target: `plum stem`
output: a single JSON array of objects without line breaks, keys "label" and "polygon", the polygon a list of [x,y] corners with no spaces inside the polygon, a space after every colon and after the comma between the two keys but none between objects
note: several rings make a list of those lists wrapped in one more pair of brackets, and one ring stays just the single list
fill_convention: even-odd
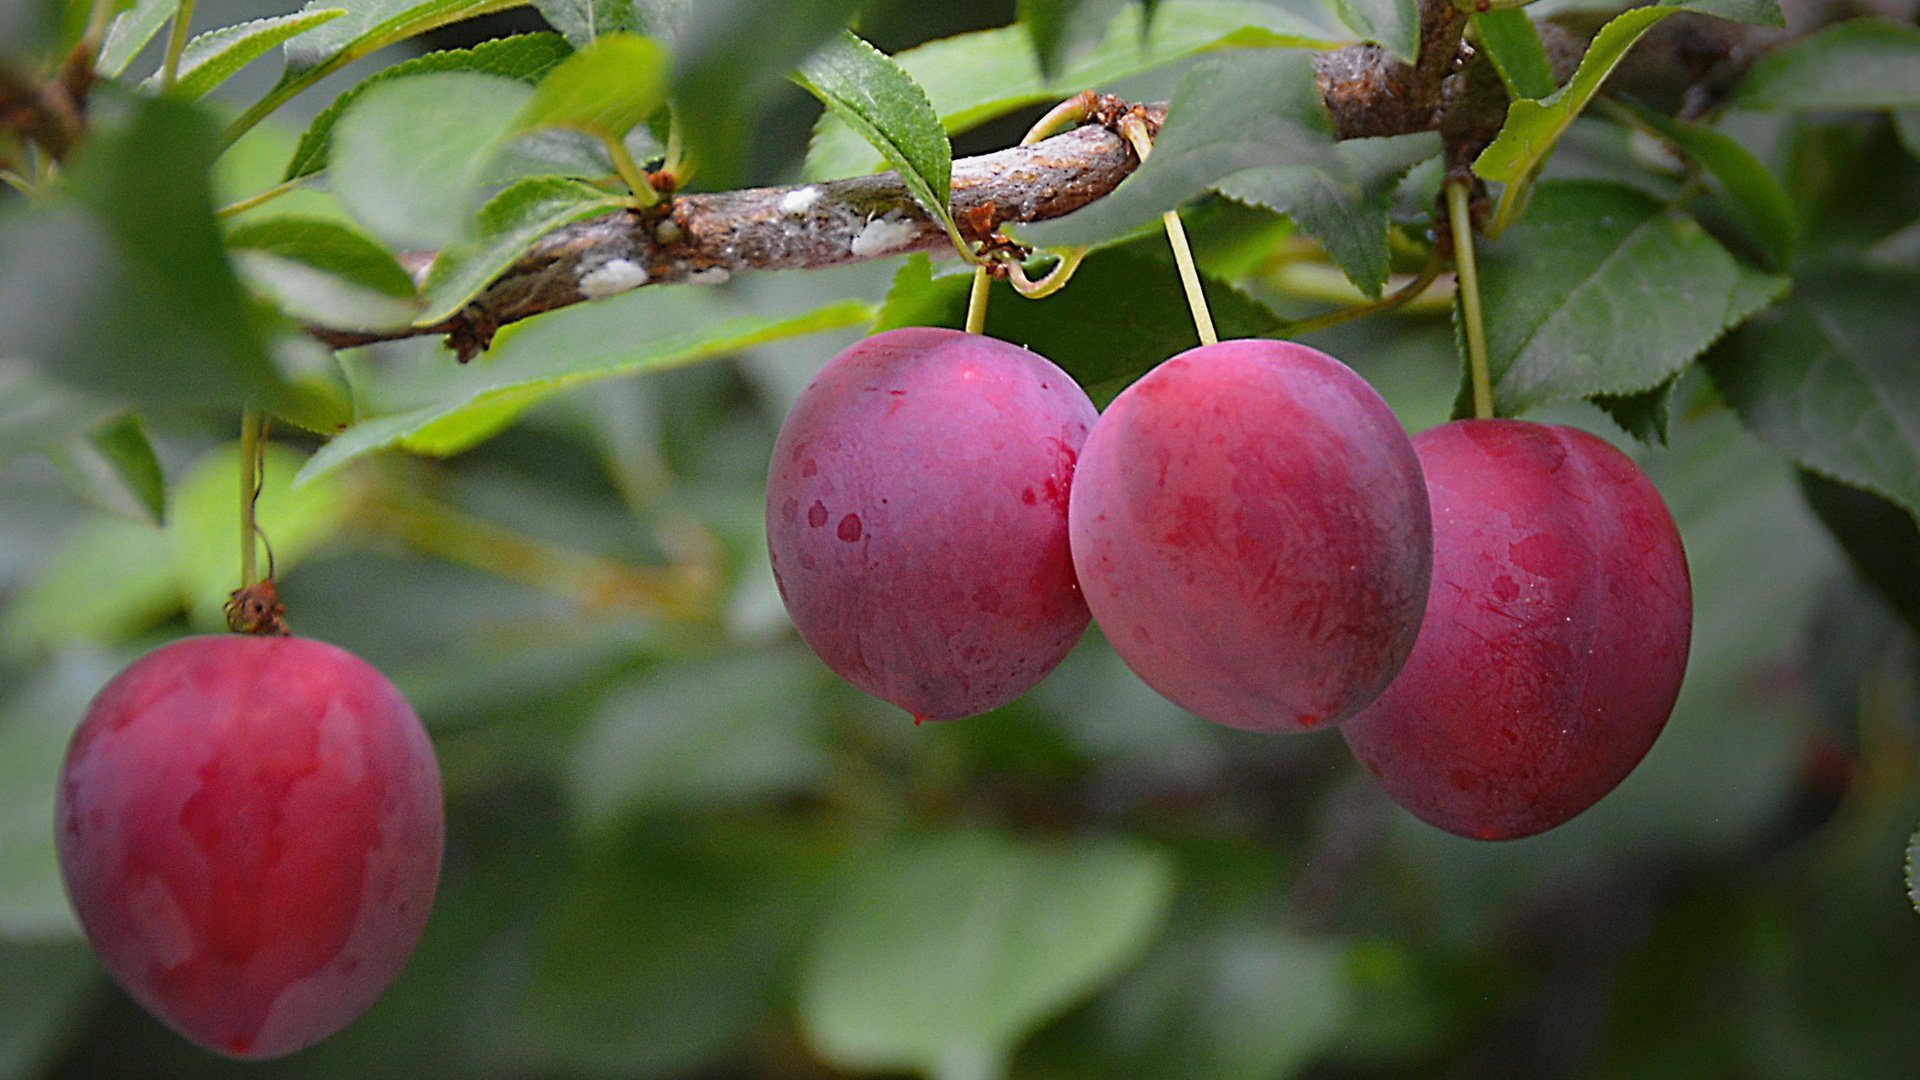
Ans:
[{"label": "plum stem", "polygon": [[1474,416],[1483,420],[1494,416],[1494,405],[1475,255],[1468,186],[1464,181],[1454,180],[1447,183],[1446,194],[1454,251],[1457,287],[1467,343]]},{"label": "plum stem", "polygon": [[[1035,122],[1021,140],[1020,146],[1033,146],[1064,129],[1078,125],[1089,117],[1098,100],[1091,90],[1083,92],[1057,104]],[[970,293],[965,328],[968,333],[979,334],[984,332],[991,280],[988,260],[982,259],[975,267]],[[1080,261],[1079,255],[1064,255],[1058,269],[1065,271],[1058,281],[1052,283],[1042,291],[1016,286],[1023,295],[1031,299],[1042,298],[1064,285]],[[1026,281],[1016,260],[1010,269],[1021,282]]]},{"label": "plum stem", "polygon": [[984,334],[991,280],[988,267],[984,262],[974,268],[965,321],[965,331],[970,334]]},{"label": "plum stem", "polygon": [[241,589],[251,587],[257,580],[256,548],[258,532],[256,518],[257,504],[263,481],[263,455],[261,417],[257,410],[247,409],[242,412],[240,455],[241,484],[240,491]]},{"label": "plum stem", "polygon": [[[1170,210],[1161,215],[1199,338],[1204,346],[1215,344],[1218,340],[1199,276],[1182,222],[1176,210]],[[1143,166],[1151,153],[1152,145],[1144,121],[1136,114],[1130,114],[1119,121],[1119,132],[1133,147]]]}]

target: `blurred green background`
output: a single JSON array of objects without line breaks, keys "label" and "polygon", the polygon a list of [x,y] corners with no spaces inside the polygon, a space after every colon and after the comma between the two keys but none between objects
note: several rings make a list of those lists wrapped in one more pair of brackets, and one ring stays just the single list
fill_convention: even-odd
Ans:
[{"label": "blurred green background", "polygon": [[[922,726],[838,682],[797,640],[773,590],[760,524],[766,456],[792,396],[856,331],[837,330],[549,399],[502,435],[453,460],[372,457],[295,491],[287,483],[316,440],[278,429],[262,509],[295,630],[354,650],[397,681],[431,729],[445,773],[450,831],[439,905],[410,967],[368,1016],[316,1049],[265,1066],[227,1063],[170,1034],[112,986],[84,944],[61,893],[50,832],[55,778],[67,736],[103,680],[149,647],[212,626],[231,580],[234,454],[227,416],[148,410],[172,498],[164,527],[79,501],[59,466],[35,454],[0,462],[0,1077],[828,1077],[869,1073],[968,1078],[1595,1077],[1912,1077],[1920,1067],[1920,923],[1904,893],[1900,859],[1920,813],[1920,651],[1913,632],[1851,574],[1789,467],[1743,432],[1694,373],[1679,388],[1672,444],[1650,453],[1585,405],[1534,414],[1584,425],[1636,451],[1671,504],[1693,565],[1696,618],[1691,666],[1675,717],[1642,766],[1595,810],[1540,838],[1489,846],[1442,835],[1386,802],[1332,733],[1274,738],[1215,728],[1162,701],[1127,672],[1096,632],[1029,697],[977,720]],[[842,270],[743,277],[717,290],[648,289],[543,319],[543,348],[590,350],[611,335],[886,294],[897,259]],[[1364,321],[1311,339],[1369,377],[1414,431],[1446,419],[1458,384],[1452,331],[1443,312]],[[364,349],[348,358],[358,393],[385,403],[432,400],[466,375],[433,340]],[[1013,4],[922,5],[877,4],[861,29],[884,49],[1011,20]],[[305,97],[221,164],[228,196],[253,192],[285,159],[301,121],[386,56]],[[759,180],[792,178],[817,106],[794,89],[777,97],[754,146]],[[442,48],[540,24],[523,12],[442,31],[423,44]],[[1031,113],[960,138],[959,155],[1015,142]],[[283,5],[232,0],[203,4],[195,25],[218,26]],[[1164,98],[1179,65],[1115,90]],[[274,74],[263,65],[223,92],[250,101]]]}]

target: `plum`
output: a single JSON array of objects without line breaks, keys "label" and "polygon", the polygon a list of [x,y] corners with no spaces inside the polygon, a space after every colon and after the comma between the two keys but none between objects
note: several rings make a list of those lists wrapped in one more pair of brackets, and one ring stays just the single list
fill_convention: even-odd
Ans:
[{"label": "plum", "polygon": [[1160,694],[1203,718],[1237,728],[1268,732],[1300,731],[1339,722],[1368,703],[1388,685],[1413,646],[1426,597],[1431,563],[1430,516],[1417,458],[1395,415],[1366,382],[1336,359],[1304,346],[1275,340],[1239,340],[1196,348],[1167,360],[1122,393],[1101,417],[1083,451],[1071,498],[1071,543],[1075,566],[1094,618],[1129,667]]},{"label": "plum", "polygon": [[221,636],[186,638],[143,656],[108,684],[92,702],[68,749],[58,797],[56,842],[67,891],[93,947],[114,977],[145,1008],[194,1041],[235,1058],[269,1058],[300,1050],[340,1030],[370,1006],[400,972],[425,927],[436,889],[443,842],[443,809],[439,770],[426,733],[398,691],[369,664],[334,646],[303,638]]},{"label": "plum", "polygon": [[1691,629],[1691,588],[1681,537],[1658,491],[1634,461],[1603,440],[1574,428],[1511,420],[1466,420],[1429,430],[1416,439],[1433,509],[1436,554],[1432,589],[1414,654],[1382,697],[1341,728],[1354,754],[1398,803],[1431,824],[1465,837],[1497,841],[1535,834],[1571,819],[1616,787],[1647,753],[1673,708],[1685,670]]},{"label": "plum", "polygon": [[1082,635],[1089,619],[1068,554],[1067,505],[1078,453],[1098,413],[1073,379],[1040,355],[996,339],[937,328],[907,328],[865,338],[834,358],[799,398],[779,434],[768,478],[766,515],[770,560],[780,592],[797,630],[827,665],[859,688],[925,719],[946,720],[984,712],[1019,697],[1055,667]]}]

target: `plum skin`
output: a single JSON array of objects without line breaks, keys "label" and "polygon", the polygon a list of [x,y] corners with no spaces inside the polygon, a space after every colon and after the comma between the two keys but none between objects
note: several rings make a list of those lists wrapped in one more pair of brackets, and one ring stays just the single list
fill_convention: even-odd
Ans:
[{"label": "plum skin", "polygon": [[377,670],[346,651],[321,642],[293,637],[212,636],[183,639],[148,653],[111,681],[93,700],[69,747],[59,788],[56,841],[67,893],[95,950],[114,977],[143,1007],[195,1042],[229,1056],[258,1059],[290,1054],[335,1033],[367,1009],[398,975],[424,929],[436,891],[444,833],[441,779],[428,736],[403,698]]},{"label": "plum skin", "polygon": [[1573,428],[1512,420],[1466,420],[1431,429],[1415,439],[1430,489],[1436,548],[1433,587],[1415,652],[1385,695],[1341,728],[1354,754],[1399,804],[1432,825],[1475,840],[1513,839],[1539,833],[1576,816],[1615,788],[1644,757],[1667,721],[1680,690],[1690,645],[1692,592],[1681,537],[1656,487],[1628,456],[1601,439]]},{"label": "plum skin", "polygon": [[1078,575],[1094,618],[1128,666],[1157,692],[1199,716],[1228,726],[1263,732],[1296,732],[1342,721],[1384,690],[1414,645],[1431,570],[1430,518],[1417,458],[1395,415],[1365,381],[1333,357],[1291,342],[1240,339],[1199,347],[1167,360],[1116,397],[1083,449],[1071,501],[1071,544]]},{"label": "plum skin", "polygon": [[835,357],[798,399],[782,426],[769,469],[766,517],[770,562],[794,626],[826,665],[859,688],[927,720],[972,716],[1004,704],[1030,689],[1058,664],[1084,633],[1089,617],[1074,577],[1067,536],[1067,500],[1079,451],[1098,414],[1074,380],[1042,356],[1003,341],[941,328],[905,328],[867,337]]}]

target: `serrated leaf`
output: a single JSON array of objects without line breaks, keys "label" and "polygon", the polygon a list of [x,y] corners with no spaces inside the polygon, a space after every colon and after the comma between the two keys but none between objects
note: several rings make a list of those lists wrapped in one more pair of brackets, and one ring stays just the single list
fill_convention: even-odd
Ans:
[{"label": "serrated leaf", "polygon": [[1675,0],[1667,6],[1714,16],[1731,21],[1761,26],[1785,27],[1786,21],[1778,0]]},{"label": "serrated leaf", "polygon": [[1498,240],[1481,248],[1478,256],[1496,410],[1508,416],[1545,401],[1644,391],[1670,378],[1726,332],[1782,294],[1789,282],[1740,265],[1698,223],[1631,188],[1591,180],[1541,184],[1528,215]]},{"label": "serrated leaf", "polygon": [[1317,85],[1310,55],[1278,50],[1250,50],[1201,62],[1182,79],[1150,157],[1109,195],[1061,219],[1017,228],[1018,237],[1037,246],[1060,247],[1090,244],[1120,236],[1242,171],[1258,168],[1309,168],[1342,176],[1347,170],[1334,149],[1336,140]]},{"label": "serrated leaf", "polygon": [[[205,33],[188,42],[182,54],[173,93],[191,100],[203,97],[259,57],[292,38],[343,16],[346,12],[340,7],[310,8],[294,13],[244,22]],[[157,73],[144,81],[141,88],[151,91],[159,90],[160,77]]]},{"label": "serrated leaf", "polygon": [[499,336],[486,358],[465,368],[471,375],[451,397],[407,412],[365,420],[343,431],[310,459],[300,483],[322,476],[363,455],[404,443],[420,453],[451,454],[472,445],[536,402],[566,388],[606,378],[685,365],[774,340],[871,322],[875,311],[866,302],[844,301],[788,318],[725,317],[725,306],[697,289],[641,289],[614,300],[571,309],[564,315],[510,328]]},{"label": "serrated leaf", "polygon": [[1216,187],[1226,197],[1290,215],[1301,230],[1320,241],[1353,284],[1369,297],[1378,298],[1390,271],[1388,241],[1390,203],[1395,189],[1411,167],[1440,153],[1442,140],[1436,131],[1409,135],[1345,140],[1335,145],[1331,160],[1286,167],[1246,170],[1228,178]]},{"label": "serrated leaf", "polygon": [[1747,109],[1880,109],[1920,107],[1920,27],[1904,26],[1876,19],[1859,19],[1839,23],[1780,48],[1757,62],[1733,92],[1730,103]]},{"label": "serrated leaf", "polygon": [[558,227],[624,207],[624,200],[592,186],[559,177],[535,177],[512,184],[486,203],[479,214],[478,239],[445,248],[436,258],[424,286],[426,308],[416,321],[427,326],[455,314],[475,295],[527,251],[541,237]]},{"label": "serrated leaf", "polygon": [[1920,307],[1920,275],[1840,271],[1798,281],[1792,297],[1747,325],[1707,358],[1707,367],[1723,397],[1751,431],[1802,466],[1894,501],[1910,513],[1920,517],[1920,381],[1913,378],[1913,312]]},{"label": "serrated leaf", "polygon": [[396,248],[439,249],[469,236],[481,179],[493,152],[517,129],[517,116],[536,92],[519,81],[471,72],[437,72],[384,83],[366,90],[336,125],[330,172],[336,194],[359,223]]},{"label": "serrated leaf", "polygon": [[84,437],[48,449],[48,455],[73,489],[102,510],[158,524],[165,520],[167,495],[164,474],[138,413],[128,413],[100,425]]},{"label": "serrated leaf", "polygon": [[1395,57],[1411,65],[1416,60],[1419,47],[1420,16],[1415,0],[1332,0],[1342,22],[1363,38],[1383,47]]},{"label": "serrated leaf", "polygon": [[553,33],[530,33],[485,42],[470,49],[436,51],[386,68],[341,94],[309,125],[289,163],[283,179],[290,180],[322,170],[327,165],[333,128],[346,109],[371,87],[391,80],[436,72],[465,71],[511,78],[533,86],[572,52],[563,38]]},{"label": "serrated leaf", "polygon": [[1082,840],[1065,844],[1038,844],[988,832],[963,831],[912,841],[876,859],[851,885],[820,931],[800,971],[799,1012],[801,1027],[811,1044],[833,1064],[856,1071],[917,1071],[927,1075],[994,1076],[1020,1038],[1044,1021],[1103,983],[1146,946],[1164,916],[1174,885],[1173,866],[1159,852],[1128,840]]},{"label": "serrated leaf", "polygon": [[1631,9],[1610,20],[1595,36],[1569,84],[1540,100],[1520,99],[1512,102],[1499,134],[1474,162],[1473,171],[1484,179],[1514,184],[1523,183],[1537,172],[1561,134],[1592,99],[1635,41],[1676,9],[1656,6]]},{"label": "serrated leaf", "polygon": [[551,26],[565,36],[566,40],[576,48],[584,47],[601,35],[619,32],[643,32],[634,0],[532,0],[532,5]]},{"label": "serrated leaf", "polygon": [[1592,399],[1592,403],[1608,414],[1625,433],[1650,446],[1666,446],[1669,436],[1671,403],[1677,376],[1648,390],[1622,395],[1600,395]]},{"label": "serrated leaf", "polygon": [[1500,76],[1511,100],[1545,98],[1556,90],[1551,64],[1533,22],[1523,9],[1507,8],[1473,15],[1472,22],[1484,50]]},{"label": "serrated leaf", "polygon": [[1685,123],[1643,107],[1624,102],[1620,104],[1639,122],[1651,128],[1705,168],[1719,181],[1731,201],[1777,269],[1784,269],[1791,260],[1798,240],[1799,219],[1792,201],[1777,178],[1750,151],[1728,135],[1700,125]]},{"label": "serrated leaf", "polygon": [[119,76],[179,7],[180,0],[139,0],[134,6],[116,17],[109,26],[96,66],[101,75],[112,77]]},{"label": "serrated leaf", "polygon": [[1800,470],[1801,490],[1808,504],[1847,555],[1860,579],[1874,590],[1898,616],[1916,631],[1920,631],[1920,554],[1920,529],[1913,514],[1881,496],[1831,480],[1812,471]]},{"label": "serrated leaf", "polygon": [[285,313],[297,319],[340,329],[376,331],[408,325],[420,310],[412,278],[385,247],[349,225],[330,219],[285,216],[251,220],[229,231],[227,242],[243,275],[258,290],[270,296]]},{"label": "serrated leaf", "polygon": [[799,82],[845,123],[857,131],[892,164],[915,199],[951,233],[956,233],[951,214],[951,147],[946,134],[924,91],[891,59],[851,32],[846,32],[809,57],[798,69]]},{"label": "serrated leaf", "polygon": [[[1099,43],[1051,76],[1044,76],[1026,31],[1015,25],[936,40],[899,53],[893,59],[923,88],[948,134],[958,133],[1023,107],[1064,99],[1088,88],[1098,89],[1210,49],[1242,45],[1285,45],[1329,48],[1351,38],[1333,19],[1315,20],[1312,7],[1294,8],[1244,0],[1166,0],[1148,30],[1143,30],[1141,9],[1130,4],[1113,17]],[[854,131],[830,113],[816,123],[802,177],[816,181],[868,173],[884,166],[883,159]]]},{"label": "serrated leaf", "polygon": [[517,119],[516,130],[556,127],[581,131],[604,139],[619,139],[658,110],[665,100],[668,56],[663,48],[647,38],[622,33],[606,34],[554,67],[540,82]]}]

